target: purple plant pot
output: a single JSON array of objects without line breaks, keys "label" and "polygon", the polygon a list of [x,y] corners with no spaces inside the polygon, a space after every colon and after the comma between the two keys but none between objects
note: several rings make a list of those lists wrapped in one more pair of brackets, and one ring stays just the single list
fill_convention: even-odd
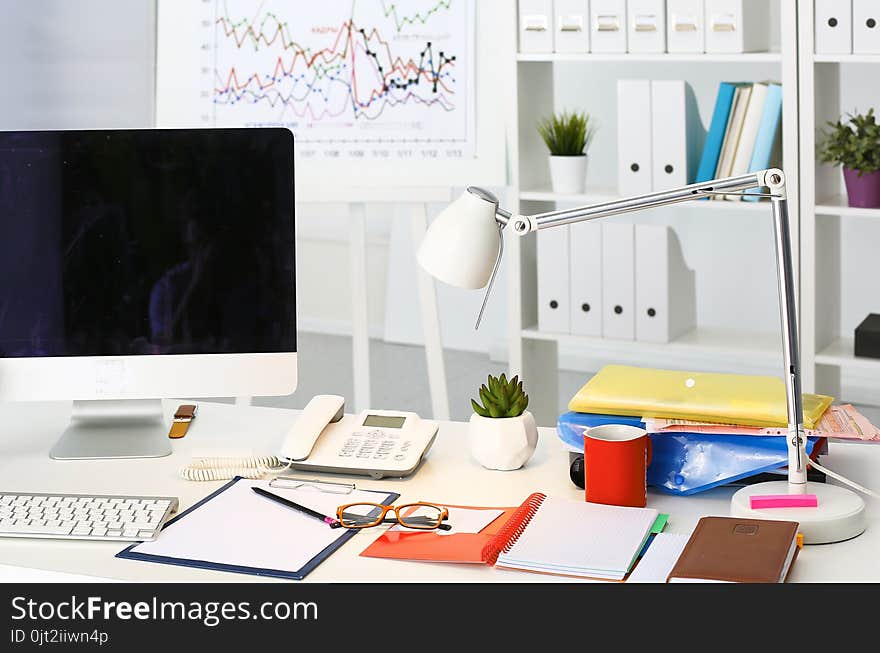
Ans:
[{"label": "purple plant pot", "polygon": [[853,169],[844,168],[843,172],[848,196],[848,202],[850,207],[866,208],[880,208],[880,171],[865,174],[860,177],[858,171]]}]

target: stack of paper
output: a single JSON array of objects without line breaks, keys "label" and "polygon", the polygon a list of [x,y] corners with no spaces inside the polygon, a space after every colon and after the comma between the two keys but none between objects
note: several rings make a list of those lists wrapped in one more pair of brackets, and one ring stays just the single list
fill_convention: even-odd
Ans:
[{"label": "stack of paper", "polygon": [[[805,429],[806,436],[825,437],[835,439],[880,442],[880,430],[874,425],[851,404],[830,406],[822,416],[816,429]],[[644,417],[643,421],[647,430],[652,433],[706,433],[759,436],[787,435],[787,427],[760,427],[679,419]]]}]

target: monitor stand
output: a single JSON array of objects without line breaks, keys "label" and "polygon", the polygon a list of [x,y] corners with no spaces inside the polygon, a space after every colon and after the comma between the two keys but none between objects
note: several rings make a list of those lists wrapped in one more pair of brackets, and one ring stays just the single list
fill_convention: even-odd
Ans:
[{"label": "monitor stand", "polygon": [[74,401],[70,424],[50,452],[50,457],[57,460],[111,459],[134,458],[153,458],[166,456],[172,453],[161,400],[148,400]]}]

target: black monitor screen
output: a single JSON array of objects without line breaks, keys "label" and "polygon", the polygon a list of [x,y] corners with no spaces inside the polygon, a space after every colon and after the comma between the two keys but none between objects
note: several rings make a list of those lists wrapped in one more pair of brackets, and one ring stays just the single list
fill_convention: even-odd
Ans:
[{"label": "black monitor screen", "polygon": [[293,140],[290,131],[277,129],[207,129],[22,132],[0,132],[0,357],[102,356],[296,352],[295,314]]}]

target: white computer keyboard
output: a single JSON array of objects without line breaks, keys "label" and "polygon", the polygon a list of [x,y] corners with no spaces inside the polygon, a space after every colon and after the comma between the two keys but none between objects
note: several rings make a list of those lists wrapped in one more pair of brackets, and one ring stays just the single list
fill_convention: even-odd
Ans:
[{"label": "white computer keyboard", "polygon": [[178,499],[173,497],[157,497],[55,494],[0,492],[0,537],[41,538],[120,541],[147,541],[155,539],[165,522],[178,509]]}]

